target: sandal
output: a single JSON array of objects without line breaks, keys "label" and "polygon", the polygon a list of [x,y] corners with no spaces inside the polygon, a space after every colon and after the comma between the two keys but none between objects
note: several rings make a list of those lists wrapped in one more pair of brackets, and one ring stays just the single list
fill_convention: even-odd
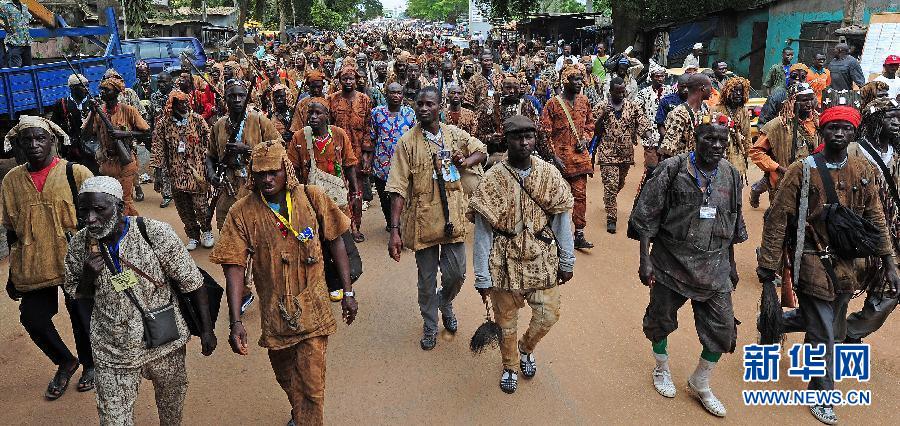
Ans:
[{"label": "sandal", "polygon": [[517,373],[513,371],[508,369],[504,369],[501,377],[500,384],[499,384],[502,391],[508,394],[514,393],[517,389]]},{"label": "sandal", "polygon": [[533,378],[536,374],[536,362],[533,353],[526,353],[520,350],[519,349],[520,361],[520,368],[524,377],[527,379]]},{"label": "sandal", "polygon": [[84,368],[81,377],[78,382],[76,390],[79,392],[85,392],[93,390],[95,386],[94,378],[95,372],[94,368]]},{"label": "sandal", "polygon": [[365,235],[360,232],[358,233],[353,234],[353,239],[355,243],[361,243],[365,241]]},{"label": "sandal", "polygon": [[820,405],[814,405],[810,407],[811,413],[816,419],[825,424],[830,425],[836,425],[838,421],[835,413],[833,407],[827,407]]},{"label": "sandal", "polygon": [[45,399],[52,401],[58,399],[65,393],[70,382],[71,377],[78,370],[79,364],[77,360],[76,360],[72,369],[70,370],[65,370],[63,366],[60,366],[54,377],[50,382],[45,393]]}]

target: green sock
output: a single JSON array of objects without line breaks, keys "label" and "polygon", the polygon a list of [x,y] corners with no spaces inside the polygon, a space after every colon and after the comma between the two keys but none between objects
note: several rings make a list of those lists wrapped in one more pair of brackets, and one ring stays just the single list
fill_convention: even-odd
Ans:
[{"label": "green sock", "polygon": [[718,362],[722,355],[722,353],[718,353],[710,351],[705,348],[704,348],[701,353],[700,357],[703,359],[713,363]]},{"label": "green sock", "polygon": [[658,342],[652,343],[652,349],[654,353],[661,355],[667,355],[667,339],[665,338]]}]

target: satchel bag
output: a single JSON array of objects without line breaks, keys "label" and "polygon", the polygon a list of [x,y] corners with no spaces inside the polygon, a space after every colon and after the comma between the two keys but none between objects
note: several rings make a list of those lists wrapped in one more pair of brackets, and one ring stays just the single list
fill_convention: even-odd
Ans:
[{"label": "satchel bag", "polygon": [[[182,316],[191,335],[200,336],[202,331],[200,315],[201,306],[195,304],[189,295],[181,292],[178,288],[177,283],[170,281],[168,283],[174,296],[178,303]],[[206,290],[208,302],[210,321],[214,328],[219,313],[224,290],[208,272],[198,266],[198,268],[203,278],[203,286]],[[153,248],[153,245],[149,238],[146,227],[146,224],[143,217],[137,217],[136,221],[140,232],[145,241]],[[144,273],[135,270],[136,273],[142,274]],[[148,277],[145,276],[147,280],[154,281]]]},{"label": "satchel bag", "polygon": [[[344,179],[321,170],[317,167],[312,132],[312,128],[307,125],[304,130],[309,156],[310,165],[308,175],[307,184],[312,185],[316,185],[322,187],[327,195],[340,207],[344,207],[348,205],[348,197],[349,193]],[[336,152],[340,158],[340,148],[335,144]]]},{"label": "satchel bag", "polygon": [[827,202],[822,213],[822,219],[826,225],[829,248],[841,259],[853,259],[874,256],[881,244],[882,231],[867,219],[840,203],[833,181],[826,167],[824,156],[820,153],[813,156],[818,171],[822,179],[827,198]]},{"label": "satchel bag", "polygon": [[[322,253],[324,273],[325,280],[329,291],[339,290],[343,288],[343,284],[335,261],[325,244],[327,242],[322,235],[323,224],[319,221],[319,236],[322,247]],[[354,283],[360,278],[363,273],[363,266],[360,254],[351,233],[348,231],[341,235],[347,253],[351,284]],[[304,192],[307,199],[307,203],[311,204],[306,185],[304,185]]]},{"label": "satchel bag", "polygon": [[[167,304],[157,309],[150,311],[144,309],[138,301],[131,288],[127,288],[124,292],[128,298],[139,312],[141,316],[144,329],[143,340],[148,350],[156,348],[177,340],[180,336],[176,323],[175,312],[175,306],[171,301]],[[116,269],[108,252],[104,250],[103,255],[104,261],[111,274],[115,275],[119,273]],[[143,272],[135,270],[133,271],[143,276]]]}]

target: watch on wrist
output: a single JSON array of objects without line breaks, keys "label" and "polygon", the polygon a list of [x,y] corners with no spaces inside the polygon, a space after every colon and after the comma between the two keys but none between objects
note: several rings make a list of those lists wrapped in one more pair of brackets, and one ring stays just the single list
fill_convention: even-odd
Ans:
[{"label": "watch on wrist", "polygon": [[344,297],[355,297],[355,292],[353,291],[346,291],[343,293]]}]

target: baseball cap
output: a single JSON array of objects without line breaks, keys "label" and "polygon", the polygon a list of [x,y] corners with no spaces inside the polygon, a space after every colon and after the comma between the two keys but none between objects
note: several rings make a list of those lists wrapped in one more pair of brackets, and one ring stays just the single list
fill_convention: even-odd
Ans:
[{"label": "baseball cap", "polygon": [[888,55],[884,62],[884,65],[900,64],[900,56],[896,55]]}]

